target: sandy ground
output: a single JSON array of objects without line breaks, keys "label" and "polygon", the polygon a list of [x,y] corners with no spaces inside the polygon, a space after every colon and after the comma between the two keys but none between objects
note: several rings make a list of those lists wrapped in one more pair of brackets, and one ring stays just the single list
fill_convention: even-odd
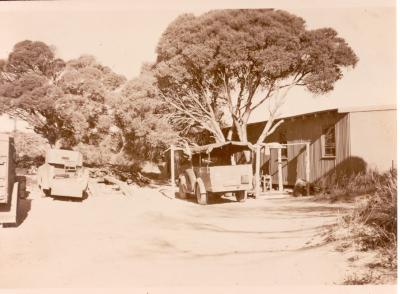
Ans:
[{"label": "sandy ground", "polygon": [[159,188],[136,188],[134,197],[127,197],[95,185],[98,192],[81,202],[77,202],[44,198],[36,188],[32,188],[29,197],[21,202],[21,208],[24,212],[22,223],[17,227],[0,229],[0,288],[33,287],[118,287],[233,286],[298,285],[325,285],[340,284],[349,272],[347,257],[334,249],[332,244],[322,245],[319,235],[336,221],[343,207],[313,202],[309,200],[278,196],[265,197],[261,199],[250,199],[245,203],[238,203],[230,199],[225,199],[206,206],[200,206],[191,201],[171,199],[162,195]]}]

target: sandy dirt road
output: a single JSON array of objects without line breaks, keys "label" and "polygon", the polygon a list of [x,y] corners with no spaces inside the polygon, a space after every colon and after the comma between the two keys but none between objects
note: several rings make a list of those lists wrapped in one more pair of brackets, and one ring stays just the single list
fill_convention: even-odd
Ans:
[{"label": "sandy dirt road", "polygon": [[333,245],[320,245],[321,239],[318,235],[335,222],[343,207],[313,202],[309,200],[284,197],[274,197],[259,199],[250,199],[245,203],[238,203],[228,199],[206,206],[200,206],[190,201],[167,198],[160,193],[159,188],[137,188],[134,198],[104,193],[88,198],[81,203],[43,198],[38,190],[33,189],[28,199],[21,202],[23,209],[27,212],[22,223],[18,227],[0,229],[0,288],[37,287],[141,287],[246,286],[283,285],[331,285],[342,281],[348,270],[346,257],[333,249]]}]

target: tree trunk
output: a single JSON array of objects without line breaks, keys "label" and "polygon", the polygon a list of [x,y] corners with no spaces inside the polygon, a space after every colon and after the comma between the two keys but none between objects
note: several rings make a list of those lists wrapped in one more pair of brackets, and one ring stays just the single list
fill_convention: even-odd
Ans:
[{"label": "tree trunk", "polygon": [[[238,136],[240,142],[248,142],[247,129],[247,124],[241,124],[237,119],[236,121],[235,117],[233,122],[237,132]],[[247,163],[251,161],[251,152],[249,151],[244,151],[244,155]]]},{"label": "tree trunk", "polygon": [[232,141],[233,132],[233,128],[232,126],[228,132],[226,140],[227,138],[227,141]]},{"label": "tree trunk", "polygon": [[53,148],[58,149],[62,147],[62,139],[58,139],[55,143]]},{"label": "tree trunk", "polygon": [[223,133],[220,126],[216,121],[212,120],[211,121],[211,127],[213,131],[215,138],[216,142],[221,142],[221,143],[226,141]]}]

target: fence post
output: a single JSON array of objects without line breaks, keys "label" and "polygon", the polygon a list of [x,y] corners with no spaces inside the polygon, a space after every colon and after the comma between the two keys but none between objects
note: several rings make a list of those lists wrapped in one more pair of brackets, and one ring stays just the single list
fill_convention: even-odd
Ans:
[{"label": "fence post", "polygon": [[311,195],[310,194],[310,142],[307,142],[306,145],[306,182],[307,196]]},{"label": "fence post", "polygon": [[256,158],[255,175],[255,195],[254,193],[255,198],[259,197],[260,195],[260,146],[258,143],[256,146]]},{"label": "fence post", "polygon": [[170,148],[170,169],[171,183],[172,189],[175,189],[175,156],[175,149],[174,145],[171,145]]},{"label": "fence post", "polygon": [[281,147],[279,147],[278,150],[278,177],[279,191],[282,192],[283,192],[283,183],[282,166],[282,158]]}]

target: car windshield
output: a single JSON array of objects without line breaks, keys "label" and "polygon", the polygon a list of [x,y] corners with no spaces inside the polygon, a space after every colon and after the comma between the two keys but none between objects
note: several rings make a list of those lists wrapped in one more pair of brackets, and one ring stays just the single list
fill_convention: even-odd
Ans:
[{"label": "car windshield", "polygon": [[[193,165],[198,166],[211,166],[232,165],[251,164],[252,157],[251,151],[242,147],[240,148],[228,148],[217,148],[213,150],[210,154],[203,153],[201,154],[197,154],[193,156]],[[247,159],[245,153],[246,151],[248,154]]]}]

